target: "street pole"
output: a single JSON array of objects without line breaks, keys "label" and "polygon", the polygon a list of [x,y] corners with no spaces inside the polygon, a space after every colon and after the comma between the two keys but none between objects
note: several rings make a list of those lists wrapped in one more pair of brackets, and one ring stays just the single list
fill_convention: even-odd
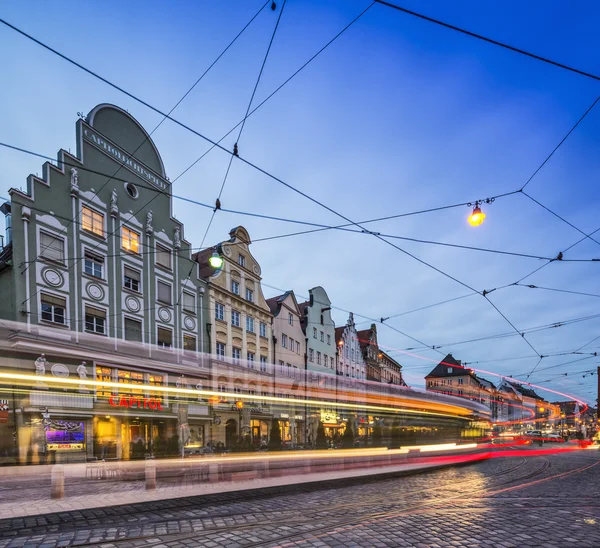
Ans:
[{"label": "street pole", "polygon": [[304,444],[306,448],[308,440],[308,407],[306,402],[307,398],[307,386],[308,366],[307,368],[308,360],[308,337],[305,337],[305,342],[304,365],[304,398],[305,402],[304,407]]}]

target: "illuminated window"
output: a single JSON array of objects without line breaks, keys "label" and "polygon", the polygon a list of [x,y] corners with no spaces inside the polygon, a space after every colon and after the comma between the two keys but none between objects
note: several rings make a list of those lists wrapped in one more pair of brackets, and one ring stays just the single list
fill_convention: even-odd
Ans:
[{"label": "illuminated window", "polygon": [[[119,370],[117,375],[118,379],[118,383],[122,384],[137,385],[144,385],[144,377],[143,373],[135,372],[133,371]],[[119,388],[119,394],[132,395],[143,395],[143,389],[123,387],[124,388]]]},{"label": "illuminated window", "polygon": [[[112,369],[107,367],[97,366],[96,369],[96,382],[113,382],[112,375]],[[96,392],[97,396],[109,398],[114,390],[109,387],[100,386],[96,386]]]},{"label": "illuminated window", "polygon": [[[161,375],[153,374],[149,375],[148,384],[152,387],[159,387],[163,386],[164,382],[164,377]],[[161,401],[162,403],[164,396],[164,392],[150,388],[149,393],[150,397]]]},{"label": "illuminated window", "polygon": [[105,236],[104,235],[103,224],[104,220],[104,216],[101,214],[83,205],[82,210],[82,227],[83,229],[101,237]]},{"label": "illuminated window", "polygon": [[44,232],[40,232],[40,256],[49,260],[64,263],[64,241],[63,239]]},{"label": "illuminated window", "polygon": [[165,247],[164,247],[156,243],[156,249],[155,254],[156,264],[164,267],[171,270],[171,251]]},{"label": "illuminated window", "polygon": [[132,230],[122,225],[121,232],[121,243],[122,249],[134,253],[139,253],[140,235]]},{"label": "illuminated window", "polygon": [[184,334],[183,339],[184,351],[190,351],[195,352],[196,350],[196,337],[188,334]]}]

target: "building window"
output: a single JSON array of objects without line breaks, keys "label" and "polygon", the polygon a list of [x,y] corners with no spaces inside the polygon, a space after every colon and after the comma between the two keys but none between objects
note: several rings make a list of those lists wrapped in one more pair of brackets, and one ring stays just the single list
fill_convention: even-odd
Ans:
[{"label": "building window", "polygon": [[83,229],[96,235],[102,237],[104,236],[103,223],[104,225],[104,216],[101,214],[83,205],[82,210],[82,227]]},{"label": "building window", "polygon": [[64,241],[63,239],[44,232],[40,232],[40,256],[46,259],[62,263],[64,263]]},{"label": "building window", "polygon": [[281,360],[279,360],[280,372],[280,374],[284,375],[284,362]]},{"label": "building window", "polygon": [[239,362],[241,358],[241,351],[239,348],[235,348],[235,346],[232,350],[232,355],[234,362],[234,363],[239,364]]},{"label": "building window", "polygon": [[188,334],[184,334],[183,339],[183,343],[184,351],[196,352],[196,337]]},{"label": "building window", "polygon": [[325,353],[324,356],[323,364],[327,367],[327,366],[329,362],[328,357]]},{"label": "building window", "polygon": [[221,358],[224,358],[225,356],[225,344],[223,343],[216,343],[216,355]]},{"label": "building window", "polygon": [[156,264],[164,267],[171,270],[171,251],[165,247],[158,244],[156,244],[155,256]]},{"label": "building window", "polygon": [[311,347],[311,349],[309,349],[309,361],[314,361],[314,351]]},{"label": "building window", "polygon": [[313,338],[315,338],[316,340],[317,336],[317,329],[315,328],[313,328]]},{"label": "building window", "polygon": [[287,368],[287,376],[290,377],[292,376],[292,368],[291,364],[288,363],[286,364]]},{"label": "building window", "polygon": [[289,325],[293,325],[293,315],[294,314],[290,313],[288,315],[288,321]]},{"label": "building window", "polygon": [[321,342],[324,342],[324,333],[322,330],[320,333],[320,338]]},{"label": "building window", "polygon": [[233,310],[232,309],[231,318],[231,322],[233,326],[240,327],[240,312]]},{"label": "building window", "polygon": [[250,369],[254,369],[255,354],[251,352],[248,352],[247,355],[248,366]]},{"label": "building window", "polygon": [[187,312],[191,313],[195,313],[196,305],[195,299],[195,295],[184,291],[182,295],[183,309]]},{"label": "building window", "polygon": [[452,373],[453,369],[452,367],[448,367],[447,369],[447,373]]},{"label": "building window", "polygon": [[[148,384],[152,387],[158,388],[162,386],[164,382],[164,378],[162,375],[150,374],[148,380]],[[154,389],[150,388],[149,393],[150,397],[158,400],[162,402],[164,398],[164,392],[159,389]]]},{"label": "building window", "polygon": [[253,290],[248,288],[246,288],[246,300],[250,302],[253,302]]},{"label": "building window", "polygon": [[232,281],[231,284],[231,290],[235,295],[239,295],[239,282],[235,281]]},{"label": "building window", "polygon": [[86,306],[85,309],[85,330],[89,332],[101,334],[105,334],[106,328],[106,311]]},{"label": "building window", "polygon": [[121,229],[121,241],[122,249],[134,253],[139,253],[140,235],[127,227],[123,226]]},{"label": "building window", "polygon": [[266,331],[266,327],[267,329],[266,323],[262,322],[260,324],[260,336],[265,337],[267,336]]},{"label": "building window", "polygon": [[[118,383],[122,384],[135,385],[144,385],[144,377],[143,373],[136,372],[132,371],[118,370]],[[119,389],[119,394],[140,395],[144,394],[142,388],[134,388],[124,387]]]},{"label": "building window", "polygon": [[247,316],[246,319],[246,330],[249,332],[254,333],[254,318]]},{"label": "building window", "polygon": [[331,343],[331,336],[329,333],[327,336],[327,344],[330,345]]},{"label": "building window", "polygon": [[[103,382],[108,383],[113,382],[112,375],[112,369],[107,367],[97,366],[96,369],[96,381],[99,383]],[[102,397],[109,397],[112,395],[113,389],[109,387],[104,387],[100,385],[96,385],[96,395]]]},{"label": "building window", "polygon": [[296,341],[296,351],[299,355],[300,351],[300,342]]},{"label": "building window", "polygon": [[224,305],[223,305],[219,303],[215,303],[215,319],[224,321]]},{"label": "building window", "polygon": [[221,377],[218,380],[218,392],[223,392],[223,393],[227,391],[227,381],[225,378]]},{"label": "building window", "polygon": [[246,260],[244,255],[240,254],[238,256],[238,264],[243,267],[245,267],[246,263]]},{"label": "building window", "polygon": [[125,318],[124,322],[125,332],[125,340],[129,341],[142,342],[142,322],[140,321],[128,318]]},{"label": "building window", "polygon": [[268,357],[260,355],[260,369],[262,372],[266,372],[267,368],[267,358]]},{"label": "building window", "polygon": [[459,378],[458,380],[458,384],[461,385],[463,385],[464,381],[464,379],[463,378]]},{"label": "building window", "polygon": [[289,347],[290,351],[294,352],[294,341],[291,337],[289,340]]},{"label": "building window", "polygon": [[140,278],[140,272],[125,266],[124,269],[124,279],[123,286],[126,288],[136,292],[140,292],[140,285],[141,287]]},{"label": "building window", "polygon": [[286,334],[282,334],[281,339],[281,344],[283,348],[287,348],[287,336]]},{"label": "building window", "polygon": [[42,320],[64,325],[66,322],[65,316],[66,304],[66,299],[42,293],[41,296],[41,316]]},{"label": "building window", "polygon": [[98,278],[103,278],[103,271],[104,259],[90,253],[86,251],[84,258],[84,272],[89,275]]},{"label": "building window", "polygon": [[173,343],[172,336],[173,335],[172,330],[162,327],[158,327],[158,339],[157,343],[159,347],[166,348],[172,348]]},{"label": "building window", "polygon": [[320,365],[321,363],[321,352],[317,352],[317,364]]},{"label": "building window", "polygon": [[168,304],[172,304],[172,286],[169,284],[158,280],[157,285],[157,300],[163,303]]},{"label": "building window", "polygon": [[131,183],[127,183],[125,186],[126,191],[129,195],[130,197],[135,199],[139,196],[139,192],[137,188]]}]

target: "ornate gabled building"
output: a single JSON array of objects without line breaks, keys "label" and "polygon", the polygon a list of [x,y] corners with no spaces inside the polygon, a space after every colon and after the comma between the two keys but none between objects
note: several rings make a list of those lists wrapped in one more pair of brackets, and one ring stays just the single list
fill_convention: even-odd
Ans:
[{"label": "ornate gabled building", "polygon": [[361,345],[354,321],[354,316],[350,312],[348,320],[345,326],[336,328],[335,333],[338,359],[337,360],[337,375],[343,377],[365,380],[367,377],[367,367],[361,349]]},{"label": "ornate gabled building", "polygon": [[[21,458],[29,452],[42,459],[54,451],[58,460],[83,460],[90,457],[138,458],[150,454],[172,454],[205,444],[208,430],[208,408],[200,396],[187,403],[163,390],[169,385],[202,387],[208,373],[201,355],[206,341],[205,281],[194,271],[186,277],[193,263],[183,225],[172,216],[172,188],[160,155],[148,132],[128,113],[115,105],[100,104],[76,122],[77,154],[60,149],[56,162],[45,162],[41,177],[29,175],[25,190],[10,189],[10,200],[1,207],[7,221],[8,242],[0,257],[0,318],[20,323],[10,344],[14,350],[3,352],[3,367],[34,373],[41,377],[35,388],[14,398],[14,435]],[[55,389],[52,384],[75,377],[89,383],[94,378],[99,385]],[[155,408],[129,409],[152,400]]]},{"label": "ornate gabled building", "polygon": [[361,330],[357,332],[360,345],[364,360],[366,364],[366,376],[367,380],[378,382],[382,382],[382,374],[379,356],[379,348],[377,340],[377,330],[375,324],[371,324],[370,328],[365,330]]},{"label": "ornate gabled building", "polygon": [[[210,376],[213,390],[225,393],[234,393],[256,395],[255,406],[245,405],[240,412],[235,406],[235,400],[230,397],[224,397],[214,406],[213,411],[218,423],[214,430],[214,439],[230,446],[234,445],[241,436],[250,435],[255,443],[266,439],[272,416],[271,407],[262,400],[260,396],[272,396],[274,390],[272,328],[272,312],[264,297],[261,285],[261,267],[250,251],[251,240],[246,228],[239,226],[230,231],[229,239],[193,255],[198,264],[198,277],[206,279],[208,286],[209,323],[207,327],[210,353]],[[224,264],[215,270],[208,262],[214,252],[221,256]]]}]

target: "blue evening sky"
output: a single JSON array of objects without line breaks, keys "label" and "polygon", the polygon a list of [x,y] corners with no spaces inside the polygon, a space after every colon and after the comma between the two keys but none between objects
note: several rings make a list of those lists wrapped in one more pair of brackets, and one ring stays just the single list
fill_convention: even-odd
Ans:
[{"label": "blue evening sky", "polygon": [[[484,198],[519,189],[600,93],[600,82],[513,53],[376,4],[349,30],[248,120],[239,144],[241,155],[349,218],[358,221]],[[262,5],[262,0],[143,2],[7,1],[0,6],[0,16],[164,111],[169,110]],[[309,288],[321,284],[338,308],[354,311],[361,328],[371,323],[360,316],[383,318],[471,292],[370,235],[331,231],[255,243],[252,250],[262,266],[264,284],[306,296]],[[61,146],[74,151],[77,111],[86,113],[98,103],[112,102],[126,109],[150,131],[161,121],[160,116],[0,24],[0,140],[53,157]],[[385,322],[431,346],[446,344],[439,352],[423,348],[408,355],[398,351],[421,346],[385,325],[378,327],[380,344],[399,358],[409,384],[423,386],[423,377],[446,352],[481,369],[507,375],[526,375],[539,360],[519,335],[462,344],[455,343],[513,331],[482,296],[472,296]],[[600,5],[594,2],[567,3],[556,1],[421,2],[402,0],[404,6],[592,73],[600,74],[600,50],[597,34]],[[483,207],[489,218],[477,229],[466,224],[467,206],[366,225],[371,229],[386,234],[553,257],[583,236],[522,195],[512,195]],[[174,112],[172,116],[216,140],[242,119],[282,2],[275,13],[266,8],[240,39]],[[599,228],[600,110],[597,106],[526,189],[532,196],[587,233]],[[371,3],[366,0],[288,0],[255,100],[256,105]],[[342,219],[235,160],[221,200],[224,207],[326,224],[343,224]],[[543,261],[395,240],[395,244],[480,291],[512,283],[541,265]],[[489,298],[519,330],[600,314],[599,298],[511,286],[491,293]],[[591,355],[545,357],[529,381],[595,402],[597,377],[581,377],[599,362]],[[207,143],[167,120],[153,135],[172,181],[209,147]],[[173,184],[174,194],[213,204],[224,177],[228,156],[214,150]],[[600,295],[599,263],[554,263],[527,279],[530,284]],[[600,317],[530,334],[527,339],[543,355],[575,351],[599,335]],[[226,238],[230,228],[242,223],[256,239],[303,229],[298,225],[218,213],[206,241],[208,245]],[[28,173],[41,172],[41,160],[0,148],[0,196],[6,196],[9,188],[23,186]],[[174,214],[185,223],[185,237],[199,247],[211,212],[175,199]],[[565,254],[566,259],[600,258],[600,244],[587,240]],[[348,315],[336,310],[335,321],[343,325]],[[597,352],[600,339],[580,351]],[[231,150],[234,133],[223,142]],[[267,298],[277,292],[264,286]],[[552,401],[557,395],[539,391]]]}]

